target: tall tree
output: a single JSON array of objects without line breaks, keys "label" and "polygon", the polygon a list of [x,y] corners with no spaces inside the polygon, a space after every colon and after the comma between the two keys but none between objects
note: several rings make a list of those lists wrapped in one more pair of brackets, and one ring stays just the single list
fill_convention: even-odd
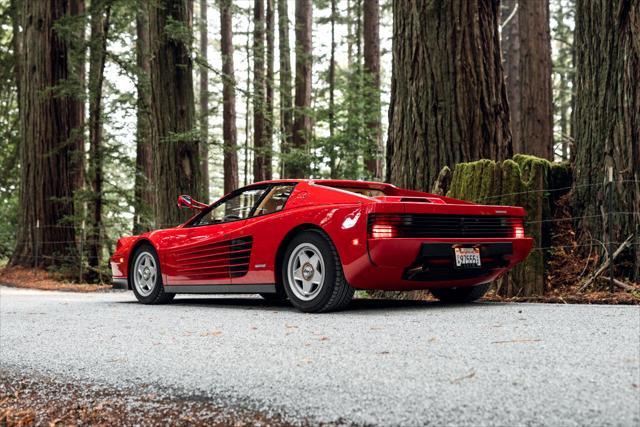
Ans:
[{"label": "tall tree", "polygon": [[387,148],[387,180],[404,187],[429,190],[443,166],[481,158],[504,159],[512,154],[508,117],[508,106],[500,58],[498,26],[498,3],[491,0],[481,0],[472,3],[462,0],[438,3],[428,7],[426,3],[410,8],[401,0],[394,0],[393,47],[393,71],[389,119],[389,132]]},{"label": "tall tree", "polygon": [[514,153],[526,153],[553,160],[553,114],[552,110],[551,49],[549,18],[549,0],[524,1],[506,0],[503,5],[502,48],[510,113],[513,147]]},{"label": "tall tree", "polygon": [[266,109],[265,100],[265,23],[264,0],[254,0],[254,11],[253,52],[254,57],[253,82],[253,102],[254,136],[254,158],[253,169],[254,181],[262,181],[266,179],[266,158],[265,113]]},{"label": "tall tree", "polygon": [[268,180],[272,179],[272,155],[273,151],[274,117],[274,52],[275,54],[274,37],[275,24],[274,17],[274,0],[266,0],[266,64],[265,87],[265,122],[264,149],[264,179]]},{"label": "tall tree", "polygon": [[151,91],[149,78],[150,68],[150,55],[148,19],[148,3],[144,0],[139,0],[136,18],[136,33],[137,95],[136,160],[135,193],[134,209],[135,208],[133,233],[137,234],[151,230],[154,216],[155,198],[155,189],[153,152],[151,132]]},{"label": "tall tree", "polygon": [[328,74],[329,94],[329,108],[328,112],[329,130],[329,162],[330,178],[334,179],[337,178],[337,169],[336,165],[337,159],[337,149],[334,139],[336,132],[336,126],[335,111],[336,107],[335,100],[336,78],[336,61],[335,57],[337,44],[336,41],[335,29],[337,17],[337,0],[331,0],[331,13],[330,17],[331,33],[330,58]]},{"label": "tall tree", "polygon": [[[634,235],[634,243],[622,256],[629,262],[619,271],[629,277],[639,278],[640,262],[640,172],[640,86],[637,79],[640,74],[640,2],[623,0],[578,0],[576,4],[576,37],[575,162],[574,214],[581,217],[579,228],[583,238],[588,244],[593,239],[609,241],[608,235],[611,231],[613,242],[622,242],[630,235]],[[610,190],[607,185],[609,167],[613,169],[613,207],[607,203]],[[613,209],[613,220],[609,222],[606,213]]]},{"label": "tall tree", "polygon": [[93,203],[90,210],[92,214],[88,248],[88,258],[89,266],[94,267],[94,271],[99,266],[102,256],[102,248],[103,232],[102,228],[103,200],[103,125],[102,116],[103,110],[102,101],[105,63],[107,52],[107,42],[111,9],[110,0],[93,0],[90,7],[90,20],[91,32],[90,36],[89,77],[89,139],[90,143],[89,174],[91,182]]},{"label": "tall tree", "polygon": [[200,37],[200,53],[202,57],[202,63],[199,68],[200,80],[199,94],[200,120],[200,127],[201,169],[203,185],[203,192],[202,196],[208,203],[209,197],[209,165],[208,160],[209,156],[208,141],[209,136],[208,125],[209,104],[208,73],[207,55],[208,45],[207,10],[207,0],[200,0],[200,19],[199,23]]},{"label": "tall tree", "polygon": [[371,129],[371,135],[374,139],[373,144],[367,144],[376,151],[365,153],[365,159],[366,167],[372,177],[376,179],[382,179],[382,165],[383,161],[381,154],[383,150],[381,134],[380,99],[380,49],[379,26],[379,4],[378,0],[366,0],[363,4],[363,24],[364,46],[365,96],[367,104],[370,105],[374,113],[367,126]]},{"label": "tall tree", "polygon": [[11,265],[36,266],[60,265],[64,259],[75,255],[75,230],[73,226],[74,211],[73,194],[79,188],[77,152],[77,134],[83,128],[78,111],[81,100],[64,90],[65,84],[75,77],[69,63],[70,43],[56,25],[62,19],[71,16],[68,0],[53,0],[48,2],[22,1],[19,15],[21,22],[21,47],[17,61],[22,72],[19,80],[20,117],[22,145],[20,151],[21,177],[19,219],[16,247],[11,259]]},{"label": "tall tree", "polygon": [[296,20],[295,26],[296,64],[295,87],[295,105],[293,131],[292,148],[296,150],[295,157],[291,159],[287,175],[291,177],[300,178],[305,177],[308,172],[308,165],[306,153],[308,144],[311,136],[312,124],[309,110],[311,103],[312,77],[312,0],[296,0],[295,12]]},{"label": "tall tree", "polygon": [[279,58],[279,78],[280,110],[281,158],[282,164],[280,170],[281,176],[285,176],[285,167],[284,165],[287,152],[292,143],[293,127],[292,75],[291,66],[289,36],[288,0],[278,0],[278,24]]},{"label": "tall tree", "polygon": [[156,218],[159,226],[175,225],[185,220],[189,214],[175,209],[175,198],[180,194],[190,194],[198,198],[202,188],[200,166],[199,146],[194,127],[194,101],[191,52],[192,35],[190,1],[186,0],[161,0],[150,5],[149,23],[151,102],[153,148],[156,153],[154,166],[157,185],[157,201]]},{"label": "tall tree", "polygon": [[237,140],[235,96],[235,84],[233,54],[233,45],[232,6],[231,0],[220,0],[221,37],[222,68],[223,78],[223,151],[224,189],[225,195],[238,187],[239,180],[238,173]]}]

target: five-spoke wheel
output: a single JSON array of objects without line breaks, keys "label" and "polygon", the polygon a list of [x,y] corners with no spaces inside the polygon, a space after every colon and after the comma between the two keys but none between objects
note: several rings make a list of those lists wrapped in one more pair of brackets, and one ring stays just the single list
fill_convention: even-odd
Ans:
[{"label": "five-spoke wheel", "polygon": [[324,260],[320,251],[316,246],[311,243],[305,242],[296,247],[289,259],[287,270],[289,277],[288,277],[293,293],[300,299],[306,301],[310,301],[321,291],[324,281],[324,273],[325,269]]},{"label": "five-spoke wheel", "polygon": [[159,261],[156,253],[153,247],[148,244],[142,244],[134,253],[129,274],[129,279],[135,295],[139,302],[146,304],[159,304],[169,302],[174,298],[175,294],[164,292]]},{"label": "five-spoke wheel", "polygon": [[289,243],[282,264],[282,281],[284,289],[292,304],[298,309],[308,312],[322,312],[338,310],[345,307],[352,298],[354,291],[347,282],[344,276],[341,263],[337,251],[328,236],[319,230],[310,230],[299,233]]}]

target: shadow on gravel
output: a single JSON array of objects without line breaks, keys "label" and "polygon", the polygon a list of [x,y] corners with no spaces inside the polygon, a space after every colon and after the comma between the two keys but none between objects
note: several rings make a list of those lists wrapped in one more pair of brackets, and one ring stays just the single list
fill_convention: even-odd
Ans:
[{"label": "shadow on gravel", "polygon": [[[452,310],[481,308],[490,305],[504,305],[504,303],[488,302],[478,302],[470,304],[446,304],[434,301],[380,299],[355,299],[342,312],[363,314],[381,311],[387,312],[392,311],[423,310]],[[296,311],[289,303],[268,301],[264,300],[259,297],[201,297],[177,296],[170,305],[174,306],[238,308],[245,310]],[[135,301],[127,301],[121,303],[138,303]]]}]

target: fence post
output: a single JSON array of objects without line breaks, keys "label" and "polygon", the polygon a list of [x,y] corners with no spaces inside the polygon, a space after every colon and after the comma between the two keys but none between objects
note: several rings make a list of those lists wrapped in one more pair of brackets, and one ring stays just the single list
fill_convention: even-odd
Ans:
[{"label": "fence post", "polygon": [[614,249],[613,244],[613,225],[612,221],[613,205],[613,192],[614,188],[613,177],[613,166],[609,166],[608,171],[609,194],[608,195],[608,226],[609,248],[609,257],[610,261],[609,266],[609,273],[610,277],[609,284],[609,288],[610,292],[614,292],[614,266],[613,253]]},{"label": "fence post", "polygon": [[81,227],[81,233],[79,261],[80,264],[79,269],[79,283],[83,283],[83,246],[85,238],[85,220],[82,220]]},{"label": "fence post", "polygon": [[38,268],[38,258],[39,240],[39,227],[40,229],[39,219],[36,220],[35,240],[35,267]]}]

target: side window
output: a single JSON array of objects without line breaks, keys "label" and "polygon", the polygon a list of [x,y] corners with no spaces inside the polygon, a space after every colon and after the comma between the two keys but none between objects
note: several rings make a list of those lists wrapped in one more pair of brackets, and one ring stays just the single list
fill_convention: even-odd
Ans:
[{"label": "side window", "polygon": [[235,195],[219,204],[214,206],[213,208],[190,225],[197,226],[208,225],[244,219],[249,216],[253,208],[265,192],[264,188],[249,189]]},{"label": "side window", "polygon": [[271,188],[266,196],[262,200],[252,216],[258,216],[273,213],[283,209],[294,187],[293,185],[279,185]]}]

